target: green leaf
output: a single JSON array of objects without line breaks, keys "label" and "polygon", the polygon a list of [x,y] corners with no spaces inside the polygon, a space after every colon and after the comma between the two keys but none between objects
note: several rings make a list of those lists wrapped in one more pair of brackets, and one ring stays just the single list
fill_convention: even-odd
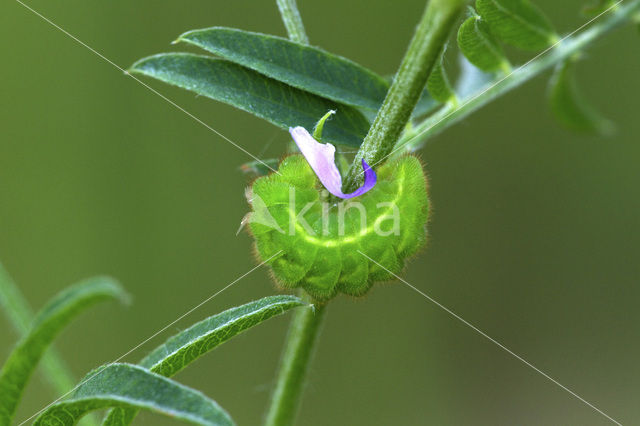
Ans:
[{"label": "green leaf", "polygon": [[595,133],[606,135],[611,133],[614,129],[614,125],[610,121],[603,117],[592,107],[584,100],[578,88],[573,69],[574,62],[570,60],[557,66],[550,82],[549,91],[549,99],[552,112],[560,122],[570,129],[578,132]]},{"label": "green leaf", "polygon": [[111,364],[87,374],[70,399],[52,405],[35,420],[34,426],[73,426],[85,415],[91,411],[114,407],[133,407],[150,411],[198,425],[215,426],[230,426],[235,424],[228,414],[214,401],[199,392],[138,366],[125,364]]},{"label": "green leaf", "polygon": [[229,28],[214,27],[187,32],[180,36],[177,41],[182,41],[195,45],[223,58],[295,87],[344,104],[376,110],[381,106],[389,87],[385,80],[373,72],[345,58],[327,52],[319,48],[301,44],[279,37]]},{"label": "green leaf", "polygon": [[338,111],[335,117],[327,123],[323,139],[336,144],[359,146],[368,130],[369,123],[360,112],[352,107],[336,103],[269,78],[254,71],[228,61],[190,54],[168,53],[142,59],[133,65],[131,71],[140,73],[231,105],[260,117],[284,129],[297,126],[313,129],[314,124],[330,109]]},{"label": "green leaf", "polygon": [[453,90],[443,67],[443,55],[441,55],[440,59],[436,62],[430,75],[427,81],[427,90],[436,101],[443,103],[452,102],[456,102],[456,96],[454,90]]},{"label": "green leaf", "polygon": [[478,16],[471,16],[462,24],[458,32],[457,39],[458,44],[462,53],[473,65],[482,70],[488,72],[494,72],[500,70],[506,73],[511,72],[511,66],[505,56],[503,50],[491,32],[489,26],[483,19]]},{"label": "green leaf", "polygon": [[20,341],[10,355],[0,373],[0,425],[6,425],[10,424],[21,395],[30,377],[42,355],[54,339],[71,320],[84,310],[98,302],[107,299],[126,299],[125,294],[117,283],[110,278],[100,277],[91,279],[63,290],[40,311],[35,318],[30,330]]},{"label": "green leaf", "polygon": [[[191,363],[218,346],[252,327],[293,308],[306,305],[303,301],[297,297],[286,295],[266,297],[228,310],[197,323],[169,339],[165,343],[154,350],[140,362],[140,365],[153,372],[170,378]],[[117,409],[110,412],[102,425],[128,425],[136,415],[136,409]]]},{"label": "green leaf", "polygon": [[489,25],[493,34],[503,41],[521,49],[534,51],[541,50],[557,42],[558,38],[551,24],[544,14],[533,4],[528,0],[476,0],[476,7],[480,15]]},{"label": "green leaf", "polygon": [[154,350],[140,362],[140,365],[169,378],[206,353],[239,334],[273,317],[281,314],[293,308],[306,305],[299,297],[285,295],[266,297],[226,311],[208,318],[192,326],[167,340],[167,342]]},{"label": "green leaf", "polygon": [[[16,284],[11,278],[0,262],[0,308],[6,315],[8,320],[20,336],[27,334],[33,319],[33,313],[29,305]],[[45,379],[57,393],[63,393],[72,387],[75,381],[66,364],[62,360],[54,348],[50,348],[43,356],[41,360],[41,367],[40,372]]]}]

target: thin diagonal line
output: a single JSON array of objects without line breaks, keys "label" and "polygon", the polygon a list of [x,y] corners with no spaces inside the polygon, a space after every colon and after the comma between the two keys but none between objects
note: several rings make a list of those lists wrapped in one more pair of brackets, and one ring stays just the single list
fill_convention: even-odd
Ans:
[{"label": "thin diagonal line", "polygon": [[[532,63],[552,50],[560,44],[593,23],[595,21],[619,6],[624,0],[619,0],[599,14],[588,21],[570,33],[560,39],[531,59],[522,65],[514,69],[509,73],[485,89],[465,101],[455,109],[427,128],[395,148],[388,154],[369,167],[374,167],[399,150],[406,146],[412,141],[426,133],[446,119],[453,115],[456,111],[477,99],[510,77],[515,73],[520,71]],[[363,170],[359,175],[365,174]]]},{"label": "thin diagonal line", "polygon": [[[276,253],[233,281],[223,288],[207,298],[159,330],[125,353],[112,362],[105,364],[105,366],[115,364],[172,326],[229,288],[259,268],[267,263],[272,259],[282,253],[282,249]],[[64,398],[95,377],[97,373],[83,380],[70,390],[28,418],[22,421],[18,426],[21,426]]]},{"label": "thin diagonal line", "polygon": [[357,251],[368,259],[391,274],[396,278],[417,292],[452,316],[502,349],[552,382],[612,422],[620,426],[623,426],[617,421],[570,389],[565,386],[505,346],[493,338],[434,299],[385,267],[358,249]]},{"label": "thin diagonal line", "polygon": [[130,77],[138,83],[176,108],[212,132],[243,152],[269,169],[279,174],[279,172],[271,167],[260,159],[218,131],[187,110],[176,103],[172,100],[133,75],[123,68],[96,50],[73,35],[43,15],[20,0],[15,1],[36,15],[49,24],[69,37],[73,40],[93,53],[126,75]]}]

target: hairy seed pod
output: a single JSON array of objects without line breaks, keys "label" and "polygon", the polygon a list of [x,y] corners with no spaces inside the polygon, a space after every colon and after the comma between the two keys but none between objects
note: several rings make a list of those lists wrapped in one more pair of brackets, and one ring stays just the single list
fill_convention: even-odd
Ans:
[{"label": "hairy seed pod", "polygon": [[425,243],[429,204],[426,179],[420,161],[415,156],[405,156],[393,161],[388,161],[377,170],[378,181],[374,188],[362,196],[349,200],[337,200],[329,196],[304,158],[298,154],[284,158],[279,167],[279,172],[257,179],[247,191],[247,198],[253,210],[245,218],[255,241],[256,252],[260,262],[273,257],[268,263],[278,284],[286,289],[301,287],[317,300],[323,301],[331,298],[339,292],[356,296],[364,295],[374,282],[392,280],[394,274],[400,273],[407,259],[416,253]]}]

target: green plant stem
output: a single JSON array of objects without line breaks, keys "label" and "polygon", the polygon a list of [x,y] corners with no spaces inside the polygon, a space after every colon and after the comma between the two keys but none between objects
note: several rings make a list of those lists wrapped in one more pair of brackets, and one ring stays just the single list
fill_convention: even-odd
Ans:
[{"label": "green plant stem", "polygon": [[279,371],[277,382],[265,422],[265,426],[288,426],[293,425],[299,407],[304,384],[309,364],[312,357],[326,308],[322,305],[317,304],[310,308],[298,308],[295,313],[289,329]]},{"label": "green plant stem", "polygon": [[[319,333],[325,310],[325,305],[315,304],[311,307],[297,309],[290,324],[278,372],[277,381],[265,419],[265,426],[288,426],[293,424],[299,407],[307,372]],[[309,43],[305,30],[294,0],[277,0],[279,9],[291,40],[305,44]],[[307,294],[301,291],[300,297],[310,303],[315,303]]]},{"label": "green plant stem", "polygon": [[349,192],[357,187],[362,175],[361,160],[364,159],[370,165],[377,163],[391,152],[401,134],[405,128],[430,74],[462,11],[468,0],[430,0],[416,30],[403,60],[386,97],[348,172],[344,185],[345,192]]},{"label": "green plant stem", "polygon": [[[33,311],[15,283],[0,263],[0,307],[5,314],[9,322],[20,336],[26,335],[30,328],[34,316]],[[67,366],[62,360],[54,349],[49,349],[44,355],[40,362],[40,370],[46,381],[58,395],[64,394],[74,387],[75,381]],[[91,425],[98,425],[97,420],[92,416],[87,416],[84,424]]]},{"label": "green plant stem", "polygon": [[277,4],[283,21],[290,39],[293,41],[304,44],[308,44],[309,42],[301,17],[296,4],[296,0],[277,0]]},{"label": "green plant stem", "polygon": [[640,9],[640,0],[634,0],[625,3],[604,15],[587,30],[565,39],[545,53],[522,66],[517,68],[511,73],[466,98],[461,100],[457,106],[447,105],[405,134],[399,143],[394,154],[400,154],[407,151],[413,151],[419,148],[428,138],[453,125],[490,102],[558,64],[581,52],[595,40],[617,27],[629,21]]}]

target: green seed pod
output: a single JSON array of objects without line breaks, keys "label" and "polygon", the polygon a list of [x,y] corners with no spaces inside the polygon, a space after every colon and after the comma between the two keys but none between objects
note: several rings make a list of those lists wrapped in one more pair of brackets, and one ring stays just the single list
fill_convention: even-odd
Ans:
[{"label": "green seed pod", "polygon": [[[408,258],[416,253],[426,242],[426,225],[428,213],[427,182],[419,160],[413,156],[406,156],[386,163],[377,170],[378,182],[370,191],[354,199],[337,201],[329,196],[304,158],[298,154],[284,159],[279,166],[279,172],[257,179],[247,191],[247,198],[253,210],[245,219],[255,240],[256,254],[260,261],[272,258],[268,263],[278,284],[287,289],[301,287],[315,299],[322,301],[332,298],[339,292],[355,296],[364,295],[374,282],[392,280],[394,274],[399,274]],[[369,260],[368,256],[384,267]]]}]

